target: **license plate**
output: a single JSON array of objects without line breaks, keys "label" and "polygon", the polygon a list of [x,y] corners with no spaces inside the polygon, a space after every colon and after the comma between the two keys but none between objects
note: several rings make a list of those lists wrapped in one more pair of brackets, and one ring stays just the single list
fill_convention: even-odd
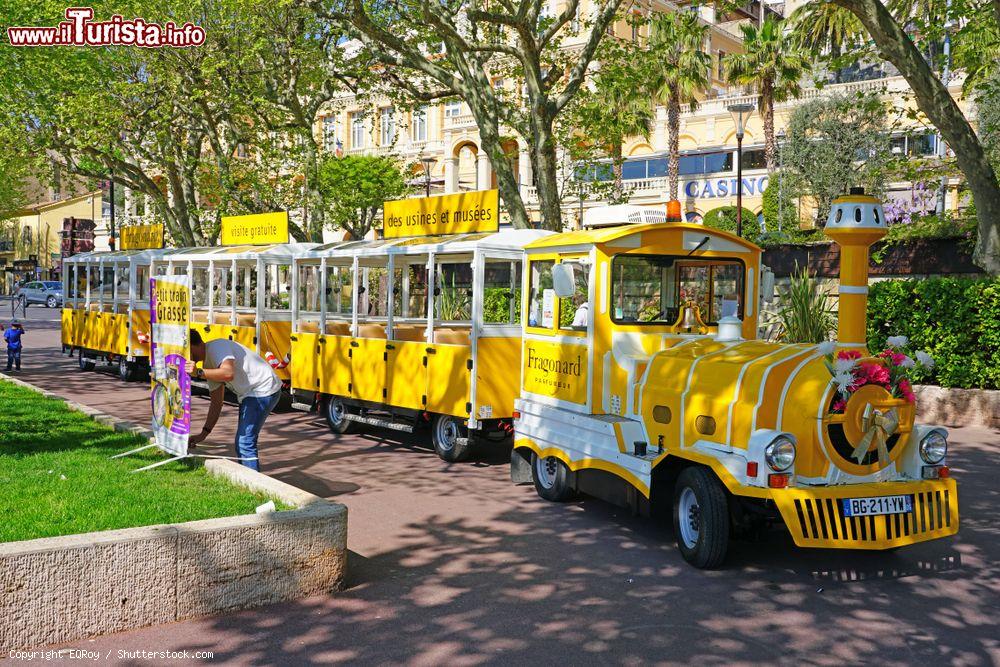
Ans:
[{"label": "license plate", "polygon": [[891,496],[885,496],[841,499],[843,515],[848,517],[859,516],[869,516],[906,513],[912,512],[913,504],[913,495],[895,495]]}]

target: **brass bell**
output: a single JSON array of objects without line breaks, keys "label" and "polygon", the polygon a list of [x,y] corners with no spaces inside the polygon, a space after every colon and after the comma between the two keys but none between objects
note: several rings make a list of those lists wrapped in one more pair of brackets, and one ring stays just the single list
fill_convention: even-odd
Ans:
[{"label": "brass bell", "polygon": [[690,330],[697,326],[697,320],[695,314],[693,305],[688,304],[685,307],[683,322],[682,324],[683,328]]}]

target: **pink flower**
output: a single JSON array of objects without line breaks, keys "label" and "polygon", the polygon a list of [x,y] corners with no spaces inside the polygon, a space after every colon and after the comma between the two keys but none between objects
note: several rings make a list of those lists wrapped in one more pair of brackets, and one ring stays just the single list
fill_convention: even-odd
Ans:
[{"label": "pink flower", "polygon": [[870,384],[874,384],[888,388],[890,381],[890,375],[888,369],[879,364],[869,363],[862,363],[854,370],[855,382],[851,387],[851,391],[855,391],[862,386]]},{"label": "pink flower", "polygon": [[887,349],[876,355],[880,358],[886,359],[894,366],[900,366],[906,358],[905,354],[889,349]]},{"label": "pink flower", "polygon": [[912,390],[912,386],[908,380],[904,378],[899,381],[898,386],[898,390],[902,398],[909,403],[915,403],[915,396]]},{"label": "pink flower", "polygon": [[862,356],[859,350],[841,350],[837,355],[837,359],[843,359],[847,360],[860,359]]},{"label": "pink flower", "polygon": [[842,399],[838,399],[832,404],[831,411],[835,413],[841,413],[845,411],[846,407],[846,401]]}]

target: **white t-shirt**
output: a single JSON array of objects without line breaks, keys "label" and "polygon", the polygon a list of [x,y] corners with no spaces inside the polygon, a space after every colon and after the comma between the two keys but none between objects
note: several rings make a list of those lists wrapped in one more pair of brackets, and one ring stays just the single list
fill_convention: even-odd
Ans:
[{"label": "white t-shirt", "polygon": [[[225,385],[236,394],[240,403],[246,396],[261,397],[270,396],[281,389],[281,381],[267,362],[254,352],[235,342],[225,339],[216,339],[206,343],[206,356],[203,366],[207,369],[217,369],[227,359],[234,360],[234,378]],[[218,382],[208,381],[209,386],[212,391],[223,384]]]},{"label": "white t-shirt", "polygon": [[589,318],[589,304],[585,301],[576,310],[571,326],[576,327],[587,327]]}]

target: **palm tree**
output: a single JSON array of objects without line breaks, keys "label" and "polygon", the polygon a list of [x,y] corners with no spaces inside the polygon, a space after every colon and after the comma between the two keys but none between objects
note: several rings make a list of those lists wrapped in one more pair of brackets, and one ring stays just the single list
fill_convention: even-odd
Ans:
[{"label": "palm tree", "polygon": [[579,107],[579,129],[583,138],[589,143],[600,148],[611,158],[614,178],[612,198],[616,204],[624,199],[623,167],[623,144],[631,137],[647,138],[653,126],[654,114],[652,101],[640,85],[638,72],[633,66],[633,60],[622,57],[610,57],[602,62],[601,68],[593,80],[593,88],[589,93],[581,92],[584,96]]},{"label": "palm tree", "polygon": [[[788,18],[796,43],[801,47],[811,52],[815,59],[825,57],[835,62],[844,54],[856,51],[868,38],[867,33],[858,18],[848,10],[830,2],[812,0],[795,9]],[[839,82],[840,67],[834,73],[835,81]]]},{"label": "palm tree", "polygon": [[654,71],[652,82],[654,94],[666,103],[668,127],[668,172],[669,194],[671,199],[678,200],[679,160],[679,120],[682,104],[688,104],[693,111],[697,106],[696,95],[709,87],[710,56],[703,50],[710,27],[700,22],[695,14],[688,12],[673,12],[658,15],[652,20],[649,45]]},{"label": "palm tree", "polygon": [[794,36],[785,33],[783,21],[768,17],[761,27],[751,23],[740,24],[743,40],[744,53],[730,54],[726,57],[725,62],[728,80],[746,86],[755,86],[758,93],[758,107],[763,123],[765,139],[765,159],[769,173],[776,169],[776,157],[774,133],[774,104],[797,96],[801,91],[801,79],[810,70],[810,62],[806,54],[795,42]]}]

